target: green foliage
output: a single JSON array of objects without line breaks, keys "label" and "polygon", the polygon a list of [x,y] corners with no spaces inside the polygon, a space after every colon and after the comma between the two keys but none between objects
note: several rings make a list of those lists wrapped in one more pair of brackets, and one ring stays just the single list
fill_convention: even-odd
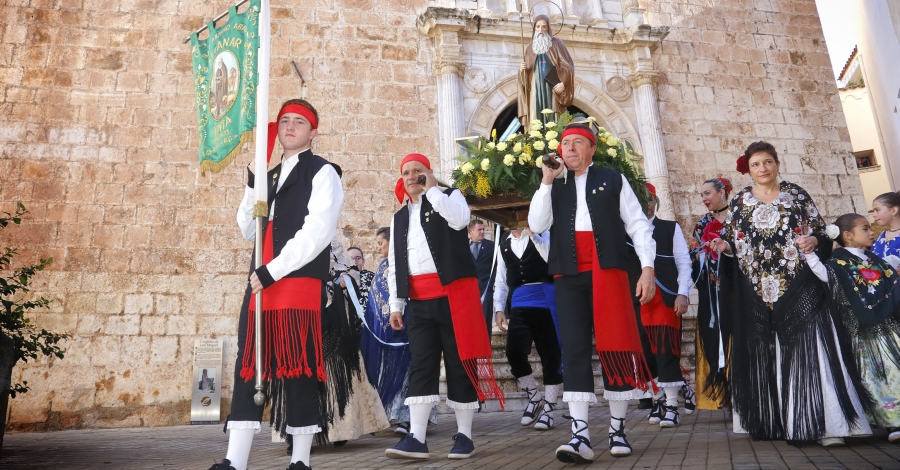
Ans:
[{"label": "green foliage", "polygon": [[[12,269],[12,259],[19,252],[11,247],[4,247],[0,257],[0,272],[7,274],[0,275],[0,333],[7,335],[14,341],[15,362],[36,359],[43,356],[54,356],[62,360],[65,351],[60,346],[62,340],[69,337],[65,334],[56,334],[43,329],[38,330],[26,316],[30,310],[47,308],[51,302],[43,297],[29,300],[22,300],[30,290],[29,285],[30,279],[52,262],[53,258],[39,259],[41,263]],[[21,216],[28,212],[24,205],[19,203],[14,215],[6,212],[0,218],[0,231],[11,223],[19,226],[22,220]],[[16,394],[28,391],[27,381],[12,385],[9,396],[15,398]]]},{"label": "green foliage", "polygon": [[[482,137],[462,141],[464,154],[459,157],[460,163],[452,172],[453,184],[465,194],[486,197],[491,194],[504,196],[515,195],[530,199],[540,186],[541,178],[540,157],[546,153],[555,152],[563,129],[575,119],[567,112],[561,115],[557,121],[544,124],[539,120],[534,120],[524,134],[516,134],[504,142],[496,142],[496,132],[489,139]],[[600,126],[597,131],[598,137],[597,148],[593,158],[594,165],[615,170],[623,174],[645,208],[649,195],[644,185],[646,180],[635,161],[641,157],[633,151],[631,144],[618,138]],[[582,120],[596,128],[594,117]]]}]

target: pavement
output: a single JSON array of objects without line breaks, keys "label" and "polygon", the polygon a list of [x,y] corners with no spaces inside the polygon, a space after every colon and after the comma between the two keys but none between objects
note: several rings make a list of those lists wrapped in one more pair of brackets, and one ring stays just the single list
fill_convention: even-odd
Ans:
[{"label": "pavement", "polygon": [[[699,411],[685,417],[678,428],[666,430],[646,422],[647,411],[630,407],[626,422],[627,436],[635,451],[630,457],[616,458],[609,455],[607,442],[608,408],[598,403],[590,412],[591,432],[596,460],[588,467],[592,469],[841,469],[900,469],[900,445],[890,444],[883,432],[871,437],[848,439],[846,447],[826,448],[817,445],[798,448],[779,442],[753,442],[746,435],[733,433],[724,411]],[[106,469],[155,469],[206,470],[225,455],[228,440],[221,425],[145,428],[93,429],[37,433],[6,434],[0,466],[4,470],[62,469],[71,470]],[[439,424],[429,427],[427,439],[432,458],[422,461],[391,460],[384,456],[384,449],[394,445],[400,439],[388,430],[351,441],[342,447],[312,447],[312,469],[422,469],[445,468],[488,469],[551,469],[586,467],[578,465],[565,465],[555,459],[555,448],[569,440],[568,421],[560,418],[563,412],[557,411],[557,426],[549,431],[537,431],[519,424],[520,412],[476,413],[473,432],[476,454],[468,460],[447,460],[446,455],[453,445],[451,437],[457,431],[453,415],[439,415]],[[255,439],[248,470],[286,469],[290,462],[284,443],[273,443],[266,425]]]}]

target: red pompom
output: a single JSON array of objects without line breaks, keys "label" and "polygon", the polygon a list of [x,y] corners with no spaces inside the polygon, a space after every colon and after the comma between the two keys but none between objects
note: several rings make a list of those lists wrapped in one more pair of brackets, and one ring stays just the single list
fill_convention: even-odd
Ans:
[{"label": "red pompom", "polygon": [[726,178],[718,177],[719,181],[722,182],[723,185],[726,191],[726,192],[730,193],[732,191],[732,187]]},{"label": "red pompom", "polygon": [[736,160],[736,171],[740,172],[741,174],[745,174],[749,173],[749,168],[746,156],[742,155]]}]

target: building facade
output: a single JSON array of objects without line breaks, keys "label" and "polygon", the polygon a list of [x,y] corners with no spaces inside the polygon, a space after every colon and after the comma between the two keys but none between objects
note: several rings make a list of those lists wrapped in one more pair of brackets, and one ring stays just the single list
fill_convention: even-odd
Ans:
[{"label": "building facade", "polygon": [[[31,212],[21,226],[4,230],[2,244],[19,247],[21,263],[53,255],[55,263],[36,280],[35,293],[54,300],[51,309],[33,316],[40,327],[71,334],[65,359],[18,365],[14,379],[28,381],[33,390],[11,401],[9,427],[20,430],[89,427],[185,424],[188,418],[192,347],[197,338],[225,339],[224,396],[229,396],[238,317],[252,245],[241,238],[234,217],[245,183],[251,145],[222,174],[199,175],[191,57],[182,40],[232,3],[132,0],[6,1],[0,37],[0,209],[9,210],[20,200]],[[770,140],[780,152],[783,177],[806,188],[827,218],[866,208],[847,129],[813,0],[552,0],[534,8],[546,8],[576,61],[576,105],[634,144],[644,159],[645,172],[663,196],[663,210],[689,229],[704,210],[698,196],[700,183],[710,177],[729,176],[739,189],[751,181],[735,172],[735,160],[752,140]],[[412,151],[430,155],[445,175],[453,161],[453,137],[484,132],[516,98],[510,91],[521,56],[520,4],[514,0],[274,0],[270,110],[296,95],[310,99],[322,116],[314,151],[342,166],[346,199],[338,230],[346,243],[364,247],[369,267],[375,266],[374,231],[388,223],[397,206],[392,191],[401,158]]]}]

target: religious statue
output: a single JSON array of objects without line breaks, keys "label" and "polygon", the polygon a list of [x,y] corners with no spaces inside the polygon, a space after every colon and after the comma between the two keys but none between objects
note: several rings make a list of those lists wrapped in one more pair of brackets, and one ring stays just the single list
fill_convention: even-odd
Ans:
[{"label": "religious statue", "polygon": [[574,96],[574,67],[572,59],[564,43],[552,34],[549,17],[542,14],[534,17],[532,42],[525,51],[525,60],[521,65],[519,73],[518,102],[518,117],[523,126],[528,127],[530,119],[540,119],[545,122],[553,120],[553,116],[541,114],[543,109],[550,109],[557,114],[561,114],[572,104]]}]

